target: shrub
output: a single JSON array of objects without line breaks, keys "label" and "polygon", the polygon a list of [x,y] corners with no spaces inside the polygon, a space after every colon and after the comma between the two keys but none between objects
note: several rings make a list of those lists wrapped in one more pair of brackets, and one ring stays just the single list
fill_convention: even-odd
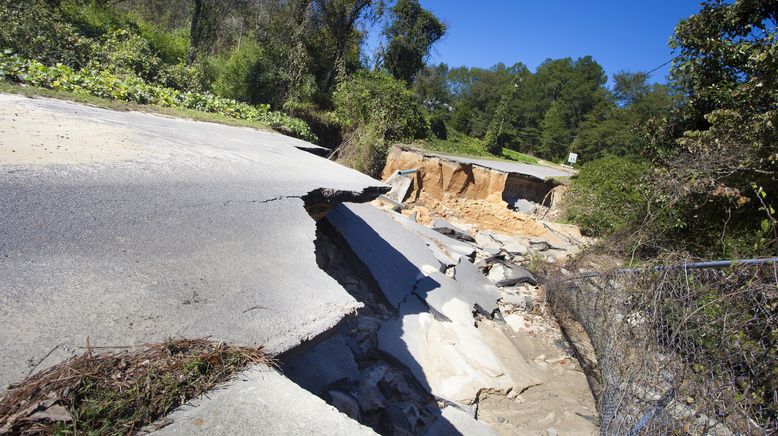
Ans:
[{"label": "shrub", "polygon": [[278,104],[273,93],[282,86],[276,67],[260,46],[252,41],[246,41],[241,45],[240,49],[222,56],[211,57],[208,61],[209,74],[213,82],[212,89],[216,94],[226,97],[255,104],[261,103],[268,104]]},{"label": "shrub", "polygon": [[637,220],[645,207],[648,184],[644,180],[650,166],[646,163],[625,157],[609,156],[586,163],[582,166],[578,175],[574,177],[569,191],[566,196],[566,218],[578,225],[585,234],[592,236],[606,236],[626,228]]},{"label": "shrub", "polygon": [[47,66],[37,61],[25,59],[6,50],[0,53],[0,79],[56,90],[89,94],[100,97],[144,104],[156,104],[161,106],[188,109],[221,114],[228,117],[264,123],[275,129],[309,141],[317,140],[305,122],[281,113],[270,111],[267,105],[254,106],[209,94],[193,92],[182,92],[176,89],[150,84],[138,77],[130,75],[117,75],[107,70],[98,70],[89,68],[75,69],[62,64]]},{"label": "shrub", "polygon": [[439,139],[444,140],[448,139],[448,132],[447,127],[445,121],[443,117],[437,114],[433,114],[430,118],[430,128],[433,134]]},{"label": "shrub", "polygon": [[337,117],[346,128],[356,128],[370,125],[374,128],[379,138],[388,141],[399,141],[427,137],[429,133],[429,125],[423,108],[418,102],[414,93],[406,88],[405,84],[384,73],[376,72],[360,72],[339,85],[334,97]]},{"label": "shrub", "polygon": [[384,73],[374,72],[360,72],[338,86],[334,96],[336,118],[347,130],[347,139],[341,147],[339,156],[344,163],[371,176],[377,177],[383,168],[389,143],[429,137],[430,128],[424,110],[414,93],[406,88],[405,84]]},{"label": "shrub", "polygon": [[78,67],[84,67],[93,54],[93,45],[90,39],[82,35],[76,27],[63,19],[58,10],[50,7],[42,0],[17,1],[0,1],[0,48],[12,50],[27,58],[35,58],[47,64],[53,64],[59,62]]},{"label": "shrub", "polygon": [[152,50],[148,41],[136,34],[120,29],[104,34],[94,43],[93,58],[88,65],[90,69],[107,69],[119,75],[134,75],[149,81],[154,81],[159,75],[162,68],[162,63]]},{"label": "shrub", "polygon": [[137,22],[139,32],[142,37],[149,42],[155,53],[160,57],[162,61],[168,64],[185,64],[188,60],[189,38],[189,31],[185,28],[171,31],[163,29],[155,25],[147,23],[139,19]]}]

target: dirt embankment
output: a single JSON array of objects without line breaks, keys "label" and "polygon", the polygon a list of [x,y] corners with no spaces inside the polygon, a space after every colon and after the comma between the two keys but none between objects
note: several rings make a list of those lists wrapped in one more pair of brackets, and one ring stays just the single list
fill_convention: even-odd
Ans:
[{"label": "dirt embankment", "polygon": [[506,173],[477,166],[424,155],[418,152],[404,150],[394,146],[387,158],[387,163],[383,173],[384,180],[399,170],[416,169],[411,187],[405,198],[408,208],[402,212],[406,215],[416,214],[417,221],[429,225],[433,218],[453,219],[461,222],[478,223],[478,229],[530,236],[544,236],[548,232],[540,223],[529,215],[510,210],[507,204],[502,198],[508,176]]},{"label": "dirt embankment", "polygon": [[411,201],[419,199],[423,192],[432,199],[443,200],[448,197],[455,197],[476,200],[484,200],[505,206],[502,197],[507,177],[506,173],[491,170],[469,164],[464,164],[421,154],[417,152],[407,151],[397,147],[393,147],[387,158],[387,162],[382,175],[384,181],[397,170],[416,169],[420,170],[415,174],[413,186],[409,197]]}]

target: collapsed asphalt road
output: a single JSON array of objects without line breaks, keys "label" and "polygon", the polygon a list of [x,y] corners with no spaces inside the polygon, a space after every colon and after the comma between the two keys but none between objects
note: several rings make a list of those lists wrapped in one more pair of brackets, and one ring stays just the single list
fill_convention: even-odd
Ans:
[{"label": "collapsed asphalt road", "polygon": [[[536,294],[502,286],[511,269],[508,260],[526,262],[524,254],[551,257],[531,239],[455,231],[457,241],[402,215],[355,203],[366,203],[389,189],[382,183],[302,150],[318,152],[317,146],[272,133],[130,112],[114,112],[46,99],[35,100],[0,95],[0,368],[0,388],[82,352],[84,347],[115,349],[162,341],[170,337],[202,337],[248,346],[261,346],[281,357],[286,377],[269,368],[252,368],[210,393],[168,415],[162,434],[248,434],[263,429],[273,433],[370,434],[373,430],[386,434],[478,434],[574,431],[590,434],[596,426],[587,420],[593,407],[583,375],[559,343],[562,339],[527,328]],[[545,346],[533,337],[537,332],[553,344]],[[488,280],[479,269],[488,264]]]},{"label": "collapsed asphalt road", "polygon": [[319,213],[342,201],[370,201],[386,189],[380,182],[299,149],[316,146],[277,134],[138,113],[109,111],[59,101],[0,95],[0,372],[0,388],[81,352],[88,339],[92,347],[123,347],[162,341],[169,337],[204,337],[254,346],[264,345],[272,354],[285,351],[333,327],[345,315],[362,306],[316,265],[314,250],[315,224],[308,212]]}]

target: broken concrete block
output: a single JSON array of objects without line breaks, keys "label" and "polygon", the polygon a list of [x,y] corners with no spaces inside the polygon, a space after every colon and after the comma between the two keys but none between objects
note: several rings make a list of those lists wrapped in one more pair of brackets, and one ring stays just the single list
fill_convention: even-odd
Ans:
[{"label": "broken concrete block", "polygon": [[374,431],[349,418],[317,396],[297,385],[277,372],[268,368],[255,367],[244,372],[218,388],[188,402],[163,419],[172,423],[152,432],[156,435],[215,435],[272,434],[375,435]]},{"label": "broken concrete block", "polygon": [[458,408],[449,406],[444,408],[441,412],[441,415],[428,430],[425,436],[446,436],[458,434],[471,436],[495,436],[499,433],[496,432],[484,422],[479,421]]},{"label": "broken concrete block", "polygon": [[458,239],[470,242],[474,242],[475,240],[467,231],[463,230],[444,220],[439,219],[435,219],[432,224],[432,229],[442,234]]},{"label": "broken concrete block", "polygon": [[506,272],[505,267],[500,263],[491,266],[487,277],[493,282],[495,283],[499,282],[505,278]]},{"label": "broken concrete block", "polygon": [[361,411],[368,412],[381,409],[385,407],[386,399],[381,393],[376,384],[371,386],[367,381],[363,381],[358,386],[356,394],[356,399]]},{"label": "broken concrete block", "polygon": [[528,251],[528,247],[517,240],[516,239],[506,235],[492,234],[492,238],[502,244],[502,249],[511,254],[525,255]]},{"label": "broken concrete block", "polygon": [[534,299],[532,296],[523,294],[509,294],[502,298],[502,301],[505,303],[511,304],[525,310],[529,311],[533,310],[534,306]]},{"label": "broken concrete block", "polygon": [[488,248],[501,250],[503,245],[495,239],[491,233],[487,232],[477,232],[474,238],[477,246],[483,250]]},{"label": "broken concrete block", "polygon": [[390,185],[392,189],[385,195],[401,204],[404,201],[407,194],[412,183],[412,179],[410,177],[403,175],[395,177],[390,177],[386,183]]},{"label": "broken concrete block", "polygon": [[419,280],[414,293],[425,302],[431,312],[438,320],[454,322],[462,324],[472,324],[474,311],[479,298],[476,293],[465,289],[457,282],[443,273],[436,272]]},{"label": "broken concrete block", "polygon": [[521,283],[529,283],[533,285],[537,285],[537,282],[533,275],[526,269],[517,265],[509,263],[505,263],[503,264],[496,264],[490,269],[488,277],[491,280],[498,286],[502,287],[515,285]]},{"label": "broken concrete block", "polygon": [[551,248],[551,246],[548,242],[541,240],[537,241],[530,241],[531,246],[534,250],[539,251],[546,251]]},{"label": "broken concrete block", "polygon": [[513,205],[514,209],[521,212],[528,214],[534,213],[537,208],[537,204],[524,199],[518,199]]},{"label": "broken concrete block", "polygon": [[471,244],[451,238],[436,231],[428,227],[410,220],[406,217],[400,214],[393,212],[387,212],[392,218],[410,230],[423,238],[428,245],[434,245],[446,252],[446,254],[458,260],[462,255],[469,258],[475,256],[475,249]]},{"label": "broken concrete block", "polygon": [[515,332],[522,332],[525,328],[525,319],[523,315],[517,313],[513,313],[505,316],[505,321],[509,328]]},{"label": "broken concrete block", "polygon": [[454,278],[465,290],[474,293],[474,300],[477,305],[485,315],[490,316],[497,308],[497,300],[499,297],[499,292],[495,285],[488,280],[475,265],[466,259],[461,259],[454,270]]},{"label": "broken concrete block", "polygon": [[484,247],[483,249],[482,247],[482,251],[490,256],[496,256],[498,255],[503,251],[499,248],[489,247]]},{"label": "broken concrete block", "polygon": [[448,253],[440,248],[434,241],[430,240],[425,240],[426,245],[433,255],[440,263],[446,267],[451,267],[457,264],[459,258],[463,256],[454,255],[454,258]]},{"label": "broken concrete block", "polygon": [[448,322],[436,320],[423,303],[415,296],[411,296],[400,308],[401,315],[399,319],[385,321],[378,333],[379,349],[395,358],[407,367],[421,385],[433,395],[453,401],[469,404],[474,402],[479,392],[484,388],[507,393],[513,385],[513,381],[495,353],[484,341],[479,330],[471,323]]},{"label": "broken concrete block", "polygon": [[356,361],[345,337],[339,334],[325,340],[306,352],[289,361],[283,368],[285,375],[300,386],[311,392],[318,395],[335,382],[343,379],[358,380],[360,376]]},{"label": "broken concrete block", "polygon": [[389,303],[396,307],[411,293],[424,265],[430,265],[437,269],[442,269],[442,265],[428,248],[423,240],[393,219],[385,212],[369,204],[345,204],[337,207],[328,214],[327,218],[346,240],[352,250],[368,268],[386,297]]},{"label": "broken concrete block", "polygon": [[356,400],[351,395],[338,391],[328,391],[326,396],[331,405],[354,420],[358,420],[360,415],[359,411],[359,407]]}]

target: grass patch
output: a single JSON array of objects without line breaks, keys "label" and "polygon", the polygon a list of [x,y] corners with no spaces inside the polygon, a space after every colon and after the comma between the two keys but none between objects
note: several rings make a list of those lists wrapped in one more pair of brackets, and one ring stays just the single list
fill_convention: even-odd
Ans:
[{"label": "grass patch", "polygon": [[231,346],[202,339],[170,340],[132,352],[92,354],[91,350],[35,375],[14,386],[0,399],[0,434],[89,434],[114,435],[134,433],[172,411],[185,402],[202,394],[250,365],[261,364],[273,366],[275,362],[261,349]]},{"label": "grass patch", "polygon": [[18,85],[0,80],[0,93],[17,94],[32,98],[41,97],[69,101],[106,109],[121,111],[134,111],[154,114],[163,116],[188,119],[197,121],[210,122],[232,126],[252,128],[265,131],[276,131],[266,123],[235,118],[222,115],[217,113],[203,112],[191,109],[167,107],[150,104],[142,104],[99,97],[88,94],[54,90],[26,85]]},{"label": "grass patch", "polygon": [[424,150],[459,156],[466,156],[498,160],[502,160],[532,164],[539,164],[542,162],[535,157],[505,148],[502,149],[500,155],[495,155],[488,152],[483,144],[479,139],[471,137],[456,131],[451,130],[446,140],[435,138],[426,140],[413,144]]},{"label": "grass patch", "polygon": [[532,156],[509,149],[505,148],[502,148],[500,158],[504,159],[523,163],[534,164],[540,164],[541,160]]}]

